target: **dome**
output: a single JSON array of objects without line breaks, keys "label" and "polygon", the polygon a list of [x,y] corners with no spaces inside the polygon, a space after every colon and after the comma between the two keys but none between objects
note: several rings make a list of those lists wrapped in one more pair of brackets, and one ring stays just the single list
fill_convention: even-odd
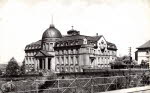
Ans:
[{"label": "dome", "polygon": [[42,39],[47,38],[61,38],[62,36],[59,30],[55,28],[55,26],[51,24],[49,28],[46,30],[45,31],[42,36]]}]

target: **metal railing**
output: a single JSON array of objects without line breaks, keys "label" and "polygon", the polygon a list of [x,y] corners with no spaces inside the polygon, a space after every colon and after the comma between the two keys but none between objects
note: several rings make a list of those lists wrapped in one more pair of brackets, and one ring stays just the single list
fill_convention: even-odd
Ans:
[{"label": "metal railing", "polygon": [[120,76],[102,77],[97,77],[83,78],[67,79],[63,79],[45,80],[38,80],[23,82],[16,81],[12,81],[15,86],[15,92],[8,92],[11,93],[89,93],[102,92],[107,91],[120,89],[124,89],[134,87],[149,85],[150,83],[150,78],[148,76],[142,75],[127,75],[125,76]]}]

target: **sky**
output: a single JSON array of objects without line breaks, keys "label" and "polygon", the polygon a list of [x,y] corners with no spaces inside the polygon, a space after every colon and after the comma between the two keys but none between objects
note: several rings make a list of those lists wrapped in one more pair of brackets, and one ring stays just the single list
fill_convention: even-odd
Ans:
[{"label": "sky", "polygon": [[66,35],[68,30],[70,30],[72,26],[82,34],[84,35],[93,36],[97,33],[104,36],[106,40],[110,42],[115,43],[118,49],[117,54],[119,56],[128,55],[129,47],[132,47],[132,55],[134,58],[134,52],[136,51],[136,47],[138,47],[150,39],[150,0],[0,0],[0,58],[0,63],[7,63],[13,56],[20,64],[23,60],[25,55],[24,49],[26,45],[41,39],[44,31],[48,28],[51,23],[52,15],[53,17],[53,22],[56,28],[64,35]]}]

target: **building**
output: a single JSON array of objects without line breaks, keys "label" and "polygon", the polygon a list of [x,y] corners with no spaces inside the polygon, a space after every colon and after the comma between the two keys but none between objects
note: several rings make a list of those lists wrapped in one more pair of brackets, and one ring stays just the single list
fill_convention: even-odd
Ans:
[{"label": "building", "polygon": [[138,64],[141,64],[142,61],[146,62],[150,64],[150,40],[148,41],[142,45],[138,47],[136,52],[135,53],[135,58],[138,62]]},{"label": "building", "polygon": [[62,72],[82,72],[82,71],[85,67],[98,68],[104,68],[109,67],[109,62],[113,61],[116,57],[117,49],[116,45],[107,41],[106,40],[103,35],[90,36],[80,35],[80,31],[77,31],[72,28],[71,30],[67,31],[67,35],[63,36],[62,35],[58,29],[52,24],[51,24],[49,28],[43,32],[42,39],[36,42],[26,45],[25,50],[26,55],[25,56],[26,71],[28,72],[33,70],[34,69],[36,71],[44,71]]}]

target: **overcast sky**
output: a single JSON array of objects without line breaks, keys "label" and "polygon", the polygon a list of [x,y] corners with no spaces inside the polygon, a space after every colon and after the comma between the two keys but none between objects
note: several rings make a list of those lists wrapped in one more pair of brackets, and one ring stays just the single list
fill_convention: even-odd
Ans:
[{"label": "overcast sky", "polygon": [[70,31],[72,24],[74,27],[74,29],[79,30],[81,34],[94,36],[97,33],[104,36],[106,40],[110,42],[115,43],[118,49],[118,56],[128,55],[128,47],[132,47],[132,54],[134,57],[134,53],[137,47],[141,45],[150,39],[150,0],[0,0],[0,58],[0,63],[7,63],[11,57],[15,57],[18,62],[22,62],[24,58],[25,52],[24,54],[24,49],[27,44],[34,42],[41,39],[43,33],[49,26],[51,22],[51,15],[53,15],[54,24],[57,29],[59,29],[64,36],[69,29]]}]

